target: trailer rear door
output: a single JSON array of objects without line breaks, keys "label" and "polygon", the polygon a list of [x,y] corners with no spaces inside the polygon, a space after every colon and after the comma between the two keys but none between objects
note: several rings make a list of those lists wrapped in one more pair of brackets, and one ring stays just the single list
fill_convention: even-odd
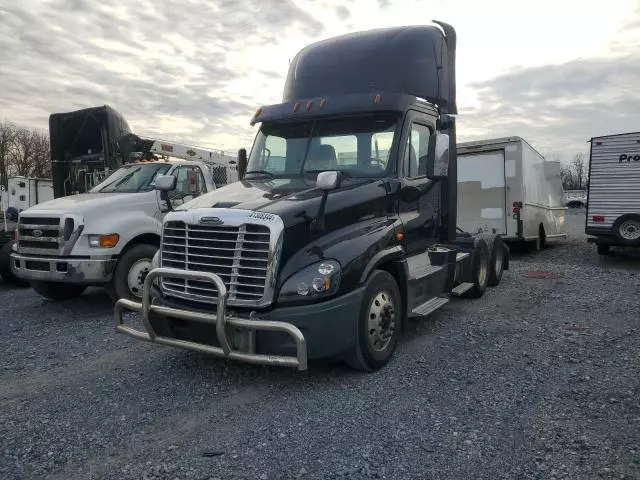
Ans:
[{"label": "trailer rear door", "polygon": [[496,234],[506,234],[506,214],[505,169],[505,155],[504,148],[485,152],[458,154],[458,194],[457,221],[458,227],[468,232],[476,232],[480,230],[490,233],[494,228]]}]

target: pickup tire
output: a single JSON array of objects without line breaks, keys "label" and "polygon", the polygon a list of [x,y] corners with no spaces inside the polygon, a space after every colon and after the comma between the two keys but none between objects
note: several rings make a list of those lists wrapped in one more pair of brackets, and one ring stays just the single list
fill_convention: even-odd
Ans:
[{"label": "pickup tire", "polygon": [[490,256],[489,249],[485,240],[478,238],[471,253],[471,272],[473,287],[464,293],[462,297],[471,298],[478,298],[482,297],[488,285],[490,265]]},{"label": "pickup tire", "polygon": [[62,301],[78,297],[84,292],[87,287],[86,285],[73,284],[60,282],[31,281],[30,284],[34,291],[45,298],[55,301]]},{"label": "pickup tire", "polygon": [[11,268],[11,260],[10,256],[13,243],[10,241],[4,244],[0,250],[0,277],[5,283],[10,284],[16,286],[25,287],[29,287],[29,282],[23,280],[15,276]]},{"label": "pickup tire", "polygon": [[149,244],[137,244],[127,250],[118,261],[115,270],[111,287],[106,289],[113,301],[124,298],[134,301],[140,301],[142,296],[142,291],[144,280],[151,269],[152,260],[157,250],[156,246]]},{"label": "pickup tire", "polygon": [[371,372],[379,369],[386,365],[392,357],[398,342],[403,317],[402,300],[399,287],[394,277],[388,272],[381,270],[375,270],[367,281],[360,309],[357,325],[356,336],[353,350],[345,360],[350,367],[362,371]]}]

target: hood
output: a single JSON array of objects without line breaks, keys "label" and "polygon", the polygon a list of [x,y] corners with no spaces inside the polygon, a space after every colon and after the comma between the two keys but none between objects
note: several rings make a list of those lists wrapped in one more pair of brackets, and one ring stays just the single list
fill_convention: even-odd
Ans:
[{"label": "hood", "polygon": [[53,212],[59,213],[70,212],[81,214],[85,214],[92,211],[117,208],[121,206],[128,208],[137,205],[157,203],[156,194],[156,190],[138,193],[87,193],[74,195],[63,197],[40,203],[22,212],[29,214]]},{"label": "hood", "polygon": [[[315,187],[315,181],[305,183],[300,177],[290,179],[278,179],[244,180],[231,183],[183,204],[175,210],[185,210],[197,208],[225,208],[250,210],[276,214],[281,217],[287,227],[315,218],[318,212],[323,192]],[[344,179],[341,187],[329,193],[326,208],[326,214],[338,213],[350,208],[385,196],[385,189],[380,179]]]}]

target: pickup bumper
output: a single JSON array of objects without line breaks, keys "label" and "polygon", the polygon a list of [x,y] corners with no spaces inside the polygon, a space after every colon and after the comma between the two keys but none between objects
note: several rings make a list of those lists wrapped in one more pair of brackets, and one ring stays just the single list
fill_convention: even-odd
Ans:
[{"label": "pickup bumper", "polygon": [[71,257],[63,257],[51,258],[23,255],[13,252],[11,256],[11,267],[15,276],[28,281],[33,280],[82,284],[98,284],[107,282],[111,280],[117,260],[109,258],[97,259],[79,259]]},{"label": "pickup bumper", "polygon": [[[363,289],[357,290],[349,294],[317,304],[277,308],[266,313],[253,312],[244,316],[227,311],[227,290],[221,278],[208,272],[185,271],[166,268],[155,268],[146,276],[141,303],[124,299],[117,300],[114,310],[116,329],[137,339],[209,354],[219,357],[250,363],[291,367],[306,371],[308,358],[325,358],[338,357],[350,351],[355,341],[358,318]],[[152,295],[153,281],[162,276],[212,282],[218,291],[217,309],[215,313],[194,310],[164,302],[159,295]],[[124,324],[123,315],[126,309],[142,313],[144,332]]]}]

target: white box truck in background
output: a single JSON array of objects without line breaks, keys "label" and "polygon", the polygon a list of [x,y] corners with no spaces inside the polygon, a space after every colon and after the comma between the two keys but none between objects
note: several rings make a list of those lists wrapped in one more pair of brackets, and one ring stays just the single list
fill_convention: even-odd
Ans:
[{"label": "white box truck in background", "polygon": [[457,217],[459,229],[472,233],[480,231],[498,233],[507,242],[521,241],[530,243],[536,250],[544,246],[547,239],[566,238],[564,193],[560,173],[560,162],[548,161],[521,137],[507,137],[479,141],[459,143],[457,147],[458,161],[458,200]]},{"label": "white box truck in background", "polygon": [[588,193],[585,233],[592,236],[588,241],[596,244],[598,253],[605,254],[609,252],[611,246],[640,247],[640,132],[635,132],[597,137],[591,139]]},{"label": "white box truck in background", "polygon": [[21,176],[17,176],[8,178],[6,191],[3,194],[3,202],[5,213],[8,209],[13,207],[16,211],[16,218],[10,218],[10,220],[17,221],[17,214],[23,210],[42,202],[48,201],[53,199],[53,183],[52,179],[44,178],[36,178]]}]

